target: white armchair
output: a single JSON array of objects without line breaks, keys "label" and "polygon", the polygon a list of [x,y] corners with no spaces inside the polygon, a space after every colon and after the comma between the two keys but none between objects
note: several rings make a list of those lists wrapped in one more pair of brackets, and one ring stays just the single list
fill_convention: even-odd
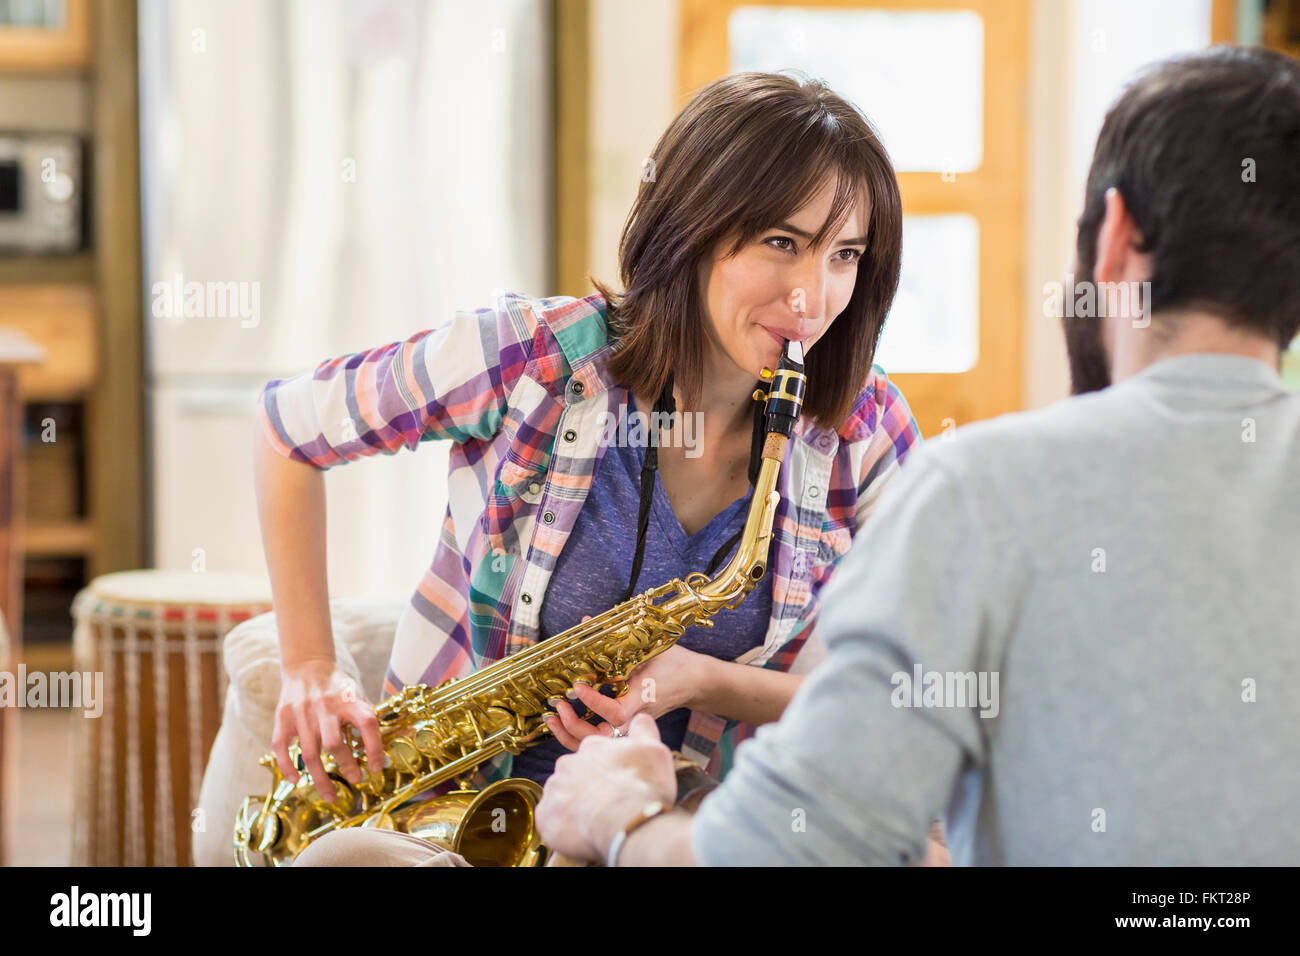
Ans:
[{"label": "white armchair", "polygon": [[[246,795],[266,793],[272,776],[258,761],[269,750],[281,682],[276,615],[268,612],[245,621],[231,630],[223,643],[223,661],[229,680],[221,725],[211,749],[200,792],[199,807],[203,810],[192,836],[194,862],[199,866],[233,866],[233,823],[239,807]],[[409,603],[409,596],[336,600],[329,602],[337,663],[356,680],[372,703],[383,699],[383,682],[399,618]]]}]

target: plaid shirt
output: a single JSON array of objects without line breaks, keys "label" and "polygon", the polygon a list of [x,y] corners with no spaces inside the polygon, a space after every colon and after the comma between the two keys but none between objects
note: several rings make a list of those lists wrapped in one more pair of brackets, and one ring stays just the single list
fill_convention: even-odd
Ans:
[{"label": "plaid shirt", "polygon": [[[470,673],[536,642],[547,585],[598,468],[607,415],[617,415],[629,392],[608,373],[608,358],[621,344],[609,336],[602,296],[535,298],[511,293],[500,297],[495,308],[458,312],[450,322],[387,345],[326,360],[311,371],[265,384],[259,401],[263,431],[279,453],[322,470],[377,453],[392,454],[431,439],[450,439],[449,505],[435,554],[399,623],[384,689],[390,695],[409,683],[435,684]],[[800,420],[780,472],[771,564],[772,611],[763,643],[737,659],[742,663],[806,674],[825,654],[814,627],[819,593],[900,464],[922,438],[906,403],[879,367],[875,367],[839,433]],[[750,726],[698,711],[692,713],[683,750],[720,779],[727,773],[736,744],[754,731]],[[509,774],[509,755],[479,770],[480,783]]]}]

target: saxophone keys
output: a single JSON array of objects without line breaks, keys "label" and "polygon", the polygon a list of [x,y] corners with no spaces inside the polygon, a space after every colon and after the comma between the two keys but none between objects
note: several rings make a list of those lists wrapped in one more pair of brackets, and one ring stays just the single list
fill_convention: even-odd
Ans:
[{"label": "saxophone keys", "polygon": [[337,774],[329,773],[329,779],[335,788],[336,796],[335,801],[327,801],[312,781],[306,795],[307,801],[320,813],[331,813],[338,816],[345,816],[349,814],[354,804],[356,795],[350,783]]},{"label": "saxophone keys", "polygon": [[[553,676],[540,677],[536,681],[537,685],[545,692],[548,699],[555,696],[562,696],[567,690],[569,685],[563,679]],[[526,695],[528,700],[536,703],[536,699],[530,695]]]},{"label": "saxophone keys", "polygon": [[417,775],[424,761],[422,756],[415,743],[407,738],[400,737],[391,741],[388,748],[393,765],[398,771],[412,775]]},{"label": "saxophone keys", "polygon": [[390,814],[386,811],[380,811],[362,822],[361,827],[363,829],[395,830],[396,826]]},{"label": "saxophone keys", "polygon": [[440,739],[438,734],[433,730],[427,727],[423,727],[416,731],[414,738],[416,748],[423,754],[429,757],[437,757],[441,751]]}]

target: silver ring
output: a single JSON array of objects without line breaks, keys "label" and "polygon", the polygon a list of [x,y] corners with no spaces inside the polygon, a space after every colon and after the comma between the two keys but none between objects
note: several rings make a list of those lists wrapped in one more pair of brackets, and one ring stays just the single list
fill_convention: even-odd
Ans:
[{"label": "silver ring", "polygon": [[616,738],[620,738],[624,736],[624,734],[619,728],[615,727],[612,730],[612,736]]}]

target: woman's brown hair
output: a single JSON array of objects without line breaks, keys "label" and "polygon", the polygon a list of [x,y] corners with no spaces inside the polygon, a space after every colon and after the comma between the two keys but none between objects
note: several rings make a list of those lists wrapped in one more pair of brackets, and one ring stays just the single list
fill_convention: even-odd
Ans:
[{"label": "woman's brown hair", "polygon": [[820,81],[774,73],[744,72],[729,75],[703,87],[674,119],[656,144],[618,246],[623,293],[613,293],[595,279],[592,284],[607,300],[611,333],[622,341],[610,362],[611,374],[635,393],[659,395],[671,370],[688,409],[698,408],[706,338],[698,266],[720,241],[735,235],[728,256],[793,214],[810,200],[829,173],[837,177],[830,215],[811,242],[816,246],[837,233],[857,203],[870,208],[866,247],[849,304],[806,355],[808,382],[803,413],[823,427],[841,427],[868,378],[877,342],[899,281],[902,216],[897,180],[886,151],[866,116]]}]

